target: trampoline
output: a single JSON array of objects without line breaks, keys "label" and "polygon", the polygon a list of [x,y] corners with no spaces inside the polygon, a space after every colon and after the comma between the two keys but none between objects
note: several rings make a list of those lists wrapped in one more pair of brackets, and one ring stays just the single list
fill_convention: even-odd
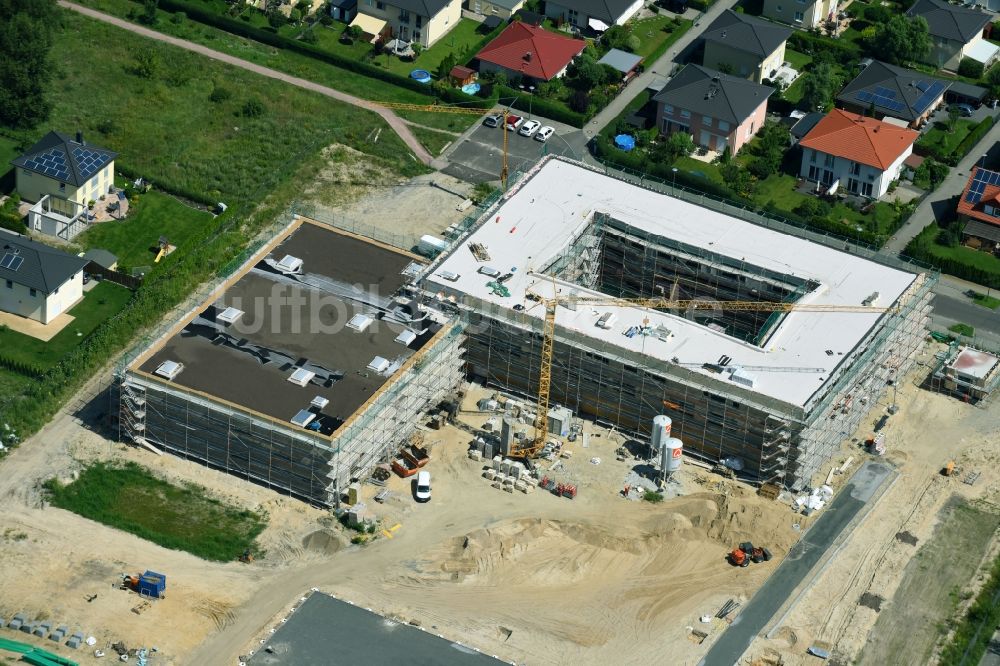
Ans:
[{"label": "trampoline", "polygon": [[635,146],[635,139],[633,136],[625,134],[620,134],[614,137],[614,144],[620,149],[627,152],[633,150]]},{"label": "trampoline", "polygon": [[425,70],[421,69],[416,69],[410,72],[410,77],[413,79],[421,83],[429,83],[431,80],[431,76],[429,72]]}]

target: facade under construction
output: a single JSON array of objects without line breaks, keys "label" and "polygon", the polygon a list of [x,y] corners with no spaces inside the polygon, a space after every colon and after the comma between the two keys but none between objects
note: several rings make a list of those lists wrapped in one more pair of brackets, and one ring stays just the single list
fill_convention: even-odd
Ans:
[{"label": "facade under construction", "polygon": [[376,463],[386,459],[412,432],[421,412],[438,404],[461,379],[462,334],[459,323],[437,311],[423,309],[399,291],[423,268],[417,257],[298,219],[199,306],[120,372],[111,397],[118,408],[120,439],[181,456],[322,506],[334,505],[349,483],[368,474]]},{"label": "facade under construction", "polygon": [[[546,302],[557,298],[554,350],[551,367],[551,400],[646,439],[655,415],[667,414],[687,453],[715,461],[723,460],[749,478],[798,488],[808,485],[813,474],[855,430],[871,406],[908,369],[924,337],[934,275],[870,259],[765,228],[604,175],[579,164],[550,157],[530,173],[422,274],[420,287],[443,311],[460,312],[464,330],[466,372],[472,379],[530,397],[538,392]],[[699,302],[687,312],[643,306],[641,298]],[[747,302],[789,304],[771,311],[738,307]]]}]

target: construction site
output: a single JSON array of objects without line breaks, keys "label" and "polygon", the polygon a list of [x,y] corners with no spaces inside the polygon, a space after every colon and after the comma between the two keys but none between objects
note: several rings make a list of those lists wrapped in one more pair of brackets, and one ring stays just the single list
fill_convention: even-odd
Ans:
[{"label": "construction site", "polygon": [[[357,642],[359,659],[432,662],[633,663],[666,652],[674,663],[807,664],[824,652],[840,663],[925,663],[956,586],[968,584],[993,535],[991,523],[971,513],[953,577],[909,575],[916,547],[952,541],[936,534],[952,498],[999,505],[998,428],[992,401],[1000,363],[991,353],[928,341],[925,326],[932,273],[777,232],[551,157],[473,214],[443,188],[394,189],[394,205],[443,212],[432,220],[407,220],[414,234],[437,234],[435,258],[401,250],[361,230],[370,221],[395,234],[404,224],[384,215],[385,191],[375,191],[351,210],[361,216],[349,231],[321,215],[298,217],[113,366],[110,408],[102,376],[81,411],[68,411],[6,459],[0,494],[19,510],[6,513],[0,530],[2,650],[56,652],[75,662],[90,663],[88,652],[148,658],[150,664],[298,664]],[[182,492],[195,484],[206,501],[264,517],[254,548],[212,561],[50,504],[42,483],[54,478],[66,484],[102,461],[137,464]],[[879,622],[932,637],[917,650],[887,642],[866,654]],[[937,615],[916,616],[918,593],[934,598]],[[881,470],[865,495],[861,478],[872,468]],[[422,499],[420,473],[432,478]]]},{"label": "construction site", "polygon": [[883,393],[908,369],[924,338],[934,276],[895,261],[892,266],[751,224],[605,175],[578,164],[550,158],[522,180],[461,239],[425,271],[421,286],[438,300],[461,313],[466,324],[466,372],[472,379],[530,397],[546,392],[548,401],[647,440],[656,415],[668,416],[687,453],[715,462],[725,460],[747,480],[801,489]]}]

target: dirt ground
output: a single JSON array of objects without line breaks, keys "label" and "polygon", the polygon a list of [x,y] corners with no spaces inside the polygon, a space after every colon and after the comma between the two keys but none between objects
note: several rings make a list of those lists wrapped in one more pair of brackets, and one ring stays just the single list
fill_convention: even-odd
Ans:
[{"label": "dirt ground", "polygon": [[[880,613],[886,611],[902,579],[906,565],[921,544],[932,536],[943,504],[953,495],[996,503],[1000,500],[1000,469],[994,464],[1000,454],[1000,411],[995,400],[977,408],[950,397],[929,392],[916,386],[927,375],[927,367],[919,366],[901,384],[897,400],[900,410],[887,424],[887,460],[899,467],[899,476],[841,550],[781,622],[769,628],[772,638],[759,637],[752,645],[746,657],[778,655],[790,666],[817,662],[804,651],[816,642],[827,644],[843,663],[852,663],[860,654]],[[865,592],[886,600],[878,611],[858,603]],[[963,473],[952,477],[943,477],[939,472],[948,460],[954,460]],[[971,470],[982,473],[975,485],[966,485],[961,479]],[[933,365],[934,344],[921,357],[922,363]],[[842,458],[851,453],[858,460],[856,448],[847,441]],[[890,403],[885,399],[873,411],[876,419]],[[907,532],[905,540],[896,536]]]},{"label": "dirt ground", "polygon": [[[0,486],[0,613],[7,618],[17,611],[82,630],[103,646],[113,641],[159,648],[151,664],[235,664],[238,656],[258,647],[307,589],[317,588],[436,631],[509,660],[532,663],[637,663],[667,653],[671,664],[696,664],[725,626],[722,620],[700,621],[731,598],[744,603],[770,574],[809,522],[782,503],[762,500],[747,487],[685,464],[676,496],[661,503],[631,502],[618,495],[633,461],[617,462],[614,451],[621,443],[595,427],[587,450],[579,440],[555,477],[579,485],[577,499],[558,498],[539,489],[528,495],[495,490],[481,475],[482,464],[466,457],[470,434],[453,427],[429,433],[432,450],[433,501],[417,505],[405,480],[391,480],[392,497],[384,505],[369,501],[389,533],[364,546],[356,546],[328,513],[190,462],[123,447],[90,428],[108,408],[104,398],[85,404],[107,377],[103,377],[44,430],[3,460]],[[1000,470],[990,463],[1000,452],[998,408],[979,408],[916,388],[927,368],[919,368],[900,385],[899,412],[887,425],[888,460],[899,467],[901,475],[768,639],[757,639],[748,656],[781,655],[787,664],[806,663],[805,648],[823,640],[847,657],[857,657],[877,616],[856,601],[866,590],[890,600],[914,547],[894,537],[905,530],[921,541],[930,537],[940,507],[952,493],[1000,501]],[[251,564],[209,562],[152,544],[44,504],[37,484],[53,476],[67,478],[87,460],[132,459],[173,481],[194,481],[234,506],[267,510],[271,523],[259,540],[266,556]],[[330,210],[348,220],[414,236],[439,232],[465,215],[455,207],[468,187],[436,174],[375,191],[355,182],[362,199]],[[136,614],[137,596],[113,588],[120,574],[149,568],[167,574],[167,598]],[[777,557],[771,562],[736,570],[725,561],[725,554],[746,538],[767,545]],[[950,457],[983,475],[974,487],[936,473]],[[853,458],[852,470],[865,457],[850,441],[831,465]],[[54,652],[55,643],[2,629],[0,636],[38,642]],[[480,427],[486,416],[464,411],[460,418]],[[87,664],[86,651],[57,650]],[[385,200],[393,200],[398,216],[385,217]],[[709,635],[701,645],[691,639],[692,628]],[[873,406],[872,423],[887,405]],[[378,489],[364,486],[368,499]],[[834,479],[836,488],[851,472]]]}]

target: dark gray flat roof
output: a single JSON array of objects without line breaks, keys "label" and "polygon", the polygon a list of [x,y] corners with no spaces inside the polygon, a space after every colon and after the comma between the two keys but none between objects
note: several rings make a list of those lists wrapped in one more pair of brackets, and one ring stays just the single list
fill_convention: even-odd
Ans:
[{"label": "dark gray flat roof", "polygon": [[408,625],[397,622],[321,593],[313,593],[291,616],[270,639],[266,646],[248,659],[249,666],[327,666],[331,664],[363,664],[367,666],[450,666],[499,665],[505,662]]},{"label": "dark gray flat roof", "polygon": [[[414,327],[423,332],[408,347],[395,339],[408,326],[385,316],[385,306],[406,279],[400,273],[412,260],[409,256],[305,223],[269,254],[276,261],[288,254],[303,260],[303,276],[285,276],[275,271],[263,260],[226,290],[220,298],[169,340],[140,366],[140,370],[152,375],[163,361],[176,361],[185,367],[170,383],[204,393],[288,423],[318,395],[330,401],[319,413],[324,433],[332,432],[390,379],[367,368],[376,355],[398,365],[414,354],[441,327],[421,324]],[[287,380],[297,367],[305,367],[318,375],[304,388]],[[346,327],[346,322],[359,313],[370,314],[375,320],[361,332]],[[245,312],[239,321],[228,325],[216,319],[229,306]]]}]

